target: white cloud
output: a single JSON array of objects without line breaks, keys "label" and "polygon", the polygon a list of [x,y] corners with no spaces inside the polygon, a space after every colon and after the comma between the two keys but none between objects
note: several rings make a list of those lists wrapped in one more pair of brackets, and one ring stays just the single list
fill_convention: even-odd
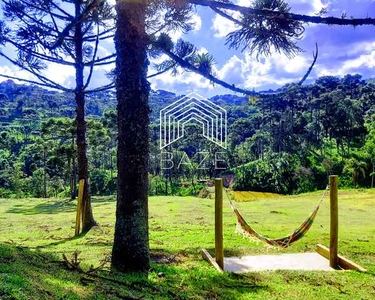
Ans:
[{"label": "white cloud", "polygon": [[269,58],[262,56],[257,59],[255,55],[250,55],[249,53],[245,53],[243,60],[234,54],[218,72],[220,78],[224,81],[250,89],[270,85],[282,85],[302,77],[309,66],[309,62],[304,57],[300,56],[290,60],[281,54],[275,53]]},{"label": "white cloud", "polygon": [[201,29],[202,25],[202,21],[201,17],[197,14],[193,14],[192,18],[193,24],[194,22],[194,27],[193,31],[199,31]]},{"label": "white cloud", "polygon": [[[32,76],[27,72],[19,69],[11,65],[12,66],[0,66],[0,74],[16,77],[28,80],[33,80]],[[4,77],[0,77],[0,82],[2,82],[8,80],[8,79]],[[25,82],[19,81],[16,82],[23,83]]]},{"label": "white cloud", "polygon": [[[220,38],[224,37],[231,32],[239,28],[233,22],[219,15],[216,15],[213,20],[213,23],[211,29],[215,31],[214,36],[218,38]],[[238,18],[239,14],[233,14],[233,17]]]},{"label": "white cloud", "polygon": [[362,73],[361,71],[364,69],[371,69],[375,68],[375,44],[375,42],[370,50],[368,47],[366,52],[354,58],[343,61],[340,65],[333,68],[318,67],[318,72],[319,76],[327,76],[325,75],[340,76],[352,73]]},{"label": "white cloud", "polygon": [[[47,78],[61,85],[68,87],[70,86],[74,78],[74,68],[67,66],[49,63],[47,69],[40,74]],[[19,70],[19,69],[13,66],[0,66],[0,74],[16,77],[23,79],[39,82],[39,81],[35,76],[28,72],[23,70]],[[4,77],[0,77],[0,82],[4,81],[9,79]],[[25,82],[15,80],[16,82],[25,84]]]},{"label": "white cloud", "polygon": [[208,80],[201,76],[195,73],[191,72],[184,72],[180,69],[180,74],[175,76],[171,76],[169,72],[164,73],[156,77],[150,79],[151,84],[153,89],[163,89],[172,90],[174,86],[181,84],[190,86],[192,91],[197,88],[212,89],[212,86]]},{"label": "white cloud", "polygon": [[47,69],[42,72],[42,75],[55,82],[66,87],[71,87],[72,81],[74,80],[75,72],[74,68],[69,66],[50,63],[47,68]]},{"label": "white cloud", "polygon": [[[217,14],[215,14],[215,16],[213,20],[211,29],[215,31],[214,36],[218,38],[222,38],[224,37],[231,32],[232,32],[240,27],[233,22]],[[253,1],[245,0],[239,0],[233,2],[237,5],[243,6],[247,6],[247,7],[251,5]],[[241,15],[239,12],[232,12],[227,10],[227,11],[224,10],[225,13],[231,16],[235,19],[239,20]]]},{"label": "white cloud", "polygon": [[320,12],[322,8],[327,7],[329,4],[329,2],[325,4],[320,0],[300,0],[296,1],[291,1],[289,2],[293,11],[293,4],[308,4],[308,6],[307,10],[301,11],[299,13],[315,14]]},{"label": "white cloud", "polygon": [[[286,85],[286,83],[298,81],[306,72],[310,64],[309,58],[299,57],[290,60],[281,54],[275,53],[270,58],[260,57],[257,60],[256,55],[245,54],[233,55],[223,66],[219,67],[215,66],[214,71],[218,78],[230,84],[247,89],[254,89],[261,90],[265,87]],[[180,94],[195,90],[205,95],[210,95],[220,93],[230,93],[232,92],[217,85],[213,86],[208,80],[197,74],[193,73],[184,73],[173,76],[168,72],[150,80],[152,84],[152,89],[165,89]],[[199,50],[204,53],[206,49],[202,48]]]}]

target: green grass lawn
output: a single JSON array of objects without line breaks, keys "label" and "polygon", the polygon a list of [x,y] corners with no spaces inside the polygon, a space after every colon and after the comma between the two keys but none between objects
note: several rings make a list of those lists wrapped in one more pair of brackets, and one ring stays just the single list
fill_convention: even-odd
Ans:
[{"label": "green grass lawn", "polygon": [[[214,237],[214,200],[189,197],[150,197],[150,245],[154,262],[148,278],[110,273],[108,266],[99,272],[101,278],[90,278],[75,271],[67,270],[61,262],[63,253],[70,257],[75,250],[80,251],[81,266],[87,270],[91,265],[98,266],[102,260],[109,257],[112,245],[115,209],[115,197],[94,197],[94,216],[100,225],[85,235],[74,239],[75,203],[60,199],[0,199],[0,299],[375,299],[375,190],[343,191],[339,194],[339,252],[369,270],[366,274],[354,271],[320,272],[285,271],[240,274],[219,274],[206,262],[202,260],[199,249],[206,248],[213,253]],[[307,217],[320,198],[320,192],[295,196],[267,198],[237,203],[238,207],[247,220],[260,232],[271,237],[278,237],[290,233]],[[329,245],[329,200],[327,196],[313,226],[304,239],[286,250],[280,250],[235,234],[235,217],[226,201],[224,209],[224,244],[226,256],[234,255],[299,252],[314,251],[317,243]]]}]

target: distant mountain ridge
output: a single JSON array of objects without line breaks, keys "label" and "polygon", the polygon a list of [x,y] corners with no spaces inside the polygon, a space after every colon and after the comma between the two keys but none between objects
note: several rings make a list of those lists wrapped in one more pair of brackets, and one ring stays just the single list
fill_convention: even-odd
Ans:
[{"label": "distant mountain ridge", "polygon": [[[10,120],[23,117],[32,117],[43,112],[41,117],[56,117],[60,116],[67,117],[74,117],[75,113],[75,103],[73,94],[45,89],[38,86],[32,85],[18,84],[11,80],[0,82],[0,120]],[[101,117],[106,110],[114,110],[116,107],[116,96],[114,91],[105,91],[87,95],[86,102],[86,115],[92,117]],[[154,121],[158,119],[160,110],[183,96],[163,90],[150,91],[149,103],[151,111],[150,120]],[[210,101],[222,106],[235,105],[243,105],[247,103],[247,98],[234,95],[227,94],[211,97]]]}]

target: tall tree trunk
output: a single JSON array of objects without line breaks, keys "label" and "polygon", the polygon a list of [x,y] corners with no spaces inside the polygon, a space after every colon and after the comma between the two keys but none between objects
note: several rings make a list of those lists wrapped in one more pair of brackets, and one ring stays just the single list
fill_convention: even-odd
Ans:
[{"label": "tall tree trunk", "polygon": [[44,144],[43,151],[43,197],[46,198],[47,198],[47,167],[46,160],[47,160],[46,156],[46,152],[47,150],[45,145]]},{"label": "tall tree trunk", "polygon": [[84,179],[84,191],[82,201],[82,232],[88,232],[92,227],[96,225],[93,215],[92,211],[91,198],[91,192],[89,176],[87,152],[86,135],[85,108],[85,104],[84,95],[81,91],[76,94],[76,109],[77,137],[76,141],[77,145],[77,152],[78,174],[79,180]]},{"label": "tall tree trunk", "polygon": [[111,149],[110,147],[108,150],[109,151],[110,159],[110,178],[112,182],[113,179],[113,161]]},{"label": "tall tree trunk", "polygon": [[149,113],[148,98],[150,88],[146,78],[147,74],[148,62],[146,50],[148,42],[148,38],[145,31],[145,16],[147,1],[116,0],[117,22],[115,37],[115,45],[117,53],[116,66],[117,111],[118,137],[117,161],[118,173],[118,188],[115,233],[112,254],[112,267],[123,272],[147,272],[149,268],[148,206],[148,178],[149,156]]},{"label": "tall tree trunk", "polygon": [[[77,196],[76,189],[76,184],[77,186],[76,177],[76,168],[75,155],[73,151],[72,161],[72,165],[70,177],[71,177],[71,200],[72,200],[76,199],[76,194]],[[75,140],[73,135],[72,142],[72,149],[74,149],[74,146]]]},{"label": "tall tree trunk", "polygon": [[73,200],[72,195],[73,182],[72,177],[72,160],[68,152],[67,157],[68,171],[66,176],[66,180],[69,181],[69,188],[71,196],[71,200]]},{"label": "tall tree trunk", "polygon": [[[76,87],[75,91],[76,109],[76,115],[77,137],[76,141],[77,145],[77,154],[78,172],[79,180],[84,179],[84,190],[82,202],[82,232],[88,232],[96,223],[93,216],[91,202],[91,197],[87,154],[86,133],[85,110],[84,76],[83,55],[82,24],[78,23],[75,27],[75,36],[74,40],[76,53],[76,63],[75,67],[76,71]],[[81,0],[76,0],[75,4],[76,16],[81,13]]]}]

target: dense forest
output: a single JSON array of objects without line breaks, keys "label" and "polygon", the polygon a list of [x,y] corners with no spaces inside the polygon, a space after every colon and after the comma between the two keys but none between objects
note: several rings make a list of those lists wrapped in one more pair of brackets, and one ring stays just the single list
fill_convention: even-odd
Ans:
[{"label": "dense forest", "polygon": [[[163,153],[159,148],[159,110],[181,97],[166,91],[152,91],[150,95],[151,120],[150,131],[150,142],[151,148],[149,178],[149,194],[189,195],[198,193],[204,181],[221,173],[235,174],[234,188],[238,190],[250,190],[283,193],[297,193],[325,188],[328,174],[339,174],[341,187],[369,187],[374,185],[375,145],[375,81],[362,79],[360,75],[347,75],[342,79],[335,77],[321,77],[313,84],[303,86],[289,85],[262,98],[228,95],[214,96],[210,100],[228,110],[228,145],[226,150],[215,146],[202,137],[201,128],[195,123],[185,128],[187,137],[167,149],[174,168],[163,168]],[[30,85],[20,85],[8,80],[0,84],[0,197],[45,197],[58,196],[75,198],[77,184],[76,139],[74,119],[75,109],[74,95],[62,92],[57,92]],[[115,107],[116,103],[115,94],[111,91],[92,93],[87,100],[86,107],[88,118],[88,152],[92,193],[97,196],[116,193],[116,146],[117,136]],[[216,153],[220,153],[220,169],[214,162]]]}]

